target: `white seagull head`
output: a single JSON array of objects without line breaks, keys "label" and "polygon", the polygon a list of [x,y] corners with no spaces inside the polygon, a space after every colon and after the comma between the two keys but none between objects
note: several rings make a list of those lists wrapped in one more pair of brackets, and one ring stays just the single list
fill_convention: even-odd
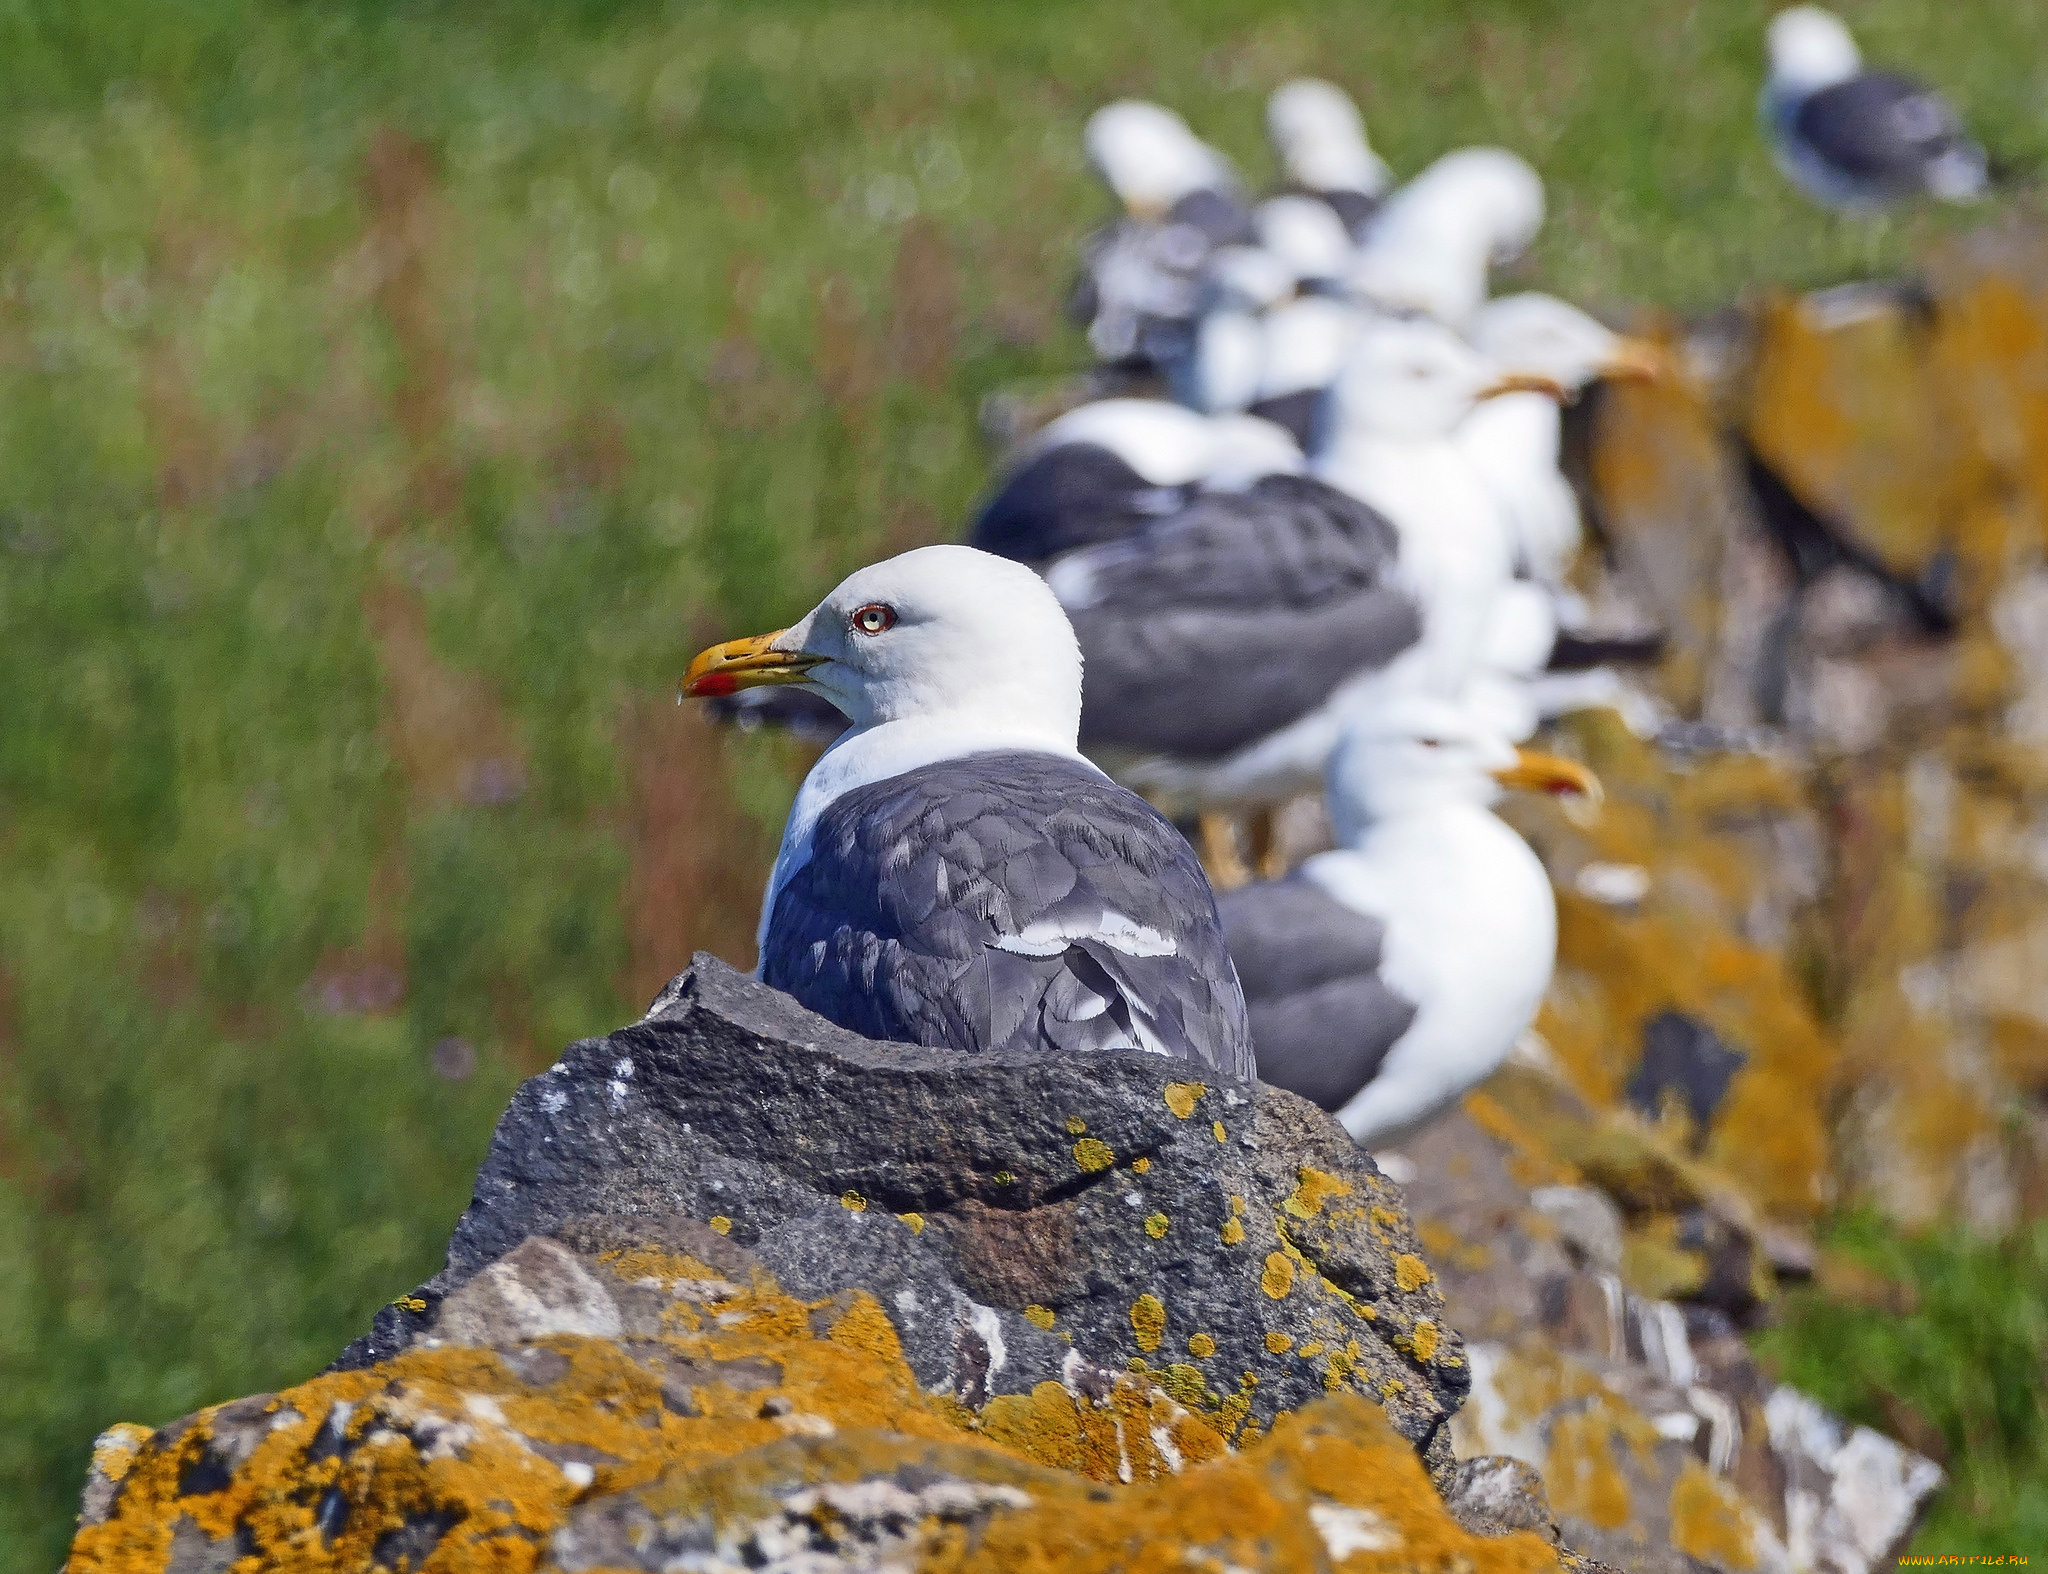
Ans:
[{"label": "white seagull head", "polygon": [[1266,118],[1269,137],[1288,179],[1309,191],[1356,191],[1376,196],[1385,189],[1391,176],[1369,145],[1360,113],[1348,95],[1329,82],[1304,77],[1281,85],[1268,100]]},{"label": "white seagull head", "polygon": [[1854,78],[1861,71],[1861,55],[1846,25],[1832,13],[1818,6],[1799,5],[1780,12],[1772,21],[1766,37],[1773,83],[1782,91],[1802,95]]},{"label": "white seagull head", "polygon": [[1133,217],[1158,220],[1178,201],[1196,191],[1230,186],[1230,167],[1221,155],[1201,141],[1180,116],[1158,104],[1124,99],[1099,109],[1090,118],[1084,130],[1084,150],[1090,164]]},{"label": "white seagull head", "polygon": [[1671,375],[1668,353],[1654,343],[1617,334],[1582,310],[1552,295],[1525,293],[1491,299],[1476,315],[1470,335],[1475,348],[1508,371],[1544,376],[1574,392],[1597,378],[1654,381]]},{"label": "white seagull head", "polygon": [[1349,725],[1329,758],[1326,777],[1327,805],[1334,834],[1341,845],[1354,846],[1373,825],[1400,816],[1454,805],[1486,807],[1497,801],[1504,788],[1520,788],[1599,800],[1598,779],[1574,761],[1518,749],[1471,708],[1445,699],[1411,693],[1392,700]]},{"label": "white seagull head", "polygon": [[1498,368],[1442,323],[1426,318],[1377,318],[1361,329],[1333,389],[1333,411],[1338,439],[1366,436],[1416,442],[1448,437],[1482,399],[1522,391],[1564,392],[1538,377],[1500,375]]},{"label": "white seagull head", "polygon": [[939,545],[914,550],[852,573],[807,616],[787,629],[713,646],[692,660],[682,688],[683,697],[708,697],[766,684],[799,684],[824,696],[848,716],[856,732],[899,720],[941,720],[965,730],[1036,734],[1067,750],[1074,746],[1080,715],[1081,657],[1075,634],[1058,601],[1034,571],[1006,559],[961,545]]}]

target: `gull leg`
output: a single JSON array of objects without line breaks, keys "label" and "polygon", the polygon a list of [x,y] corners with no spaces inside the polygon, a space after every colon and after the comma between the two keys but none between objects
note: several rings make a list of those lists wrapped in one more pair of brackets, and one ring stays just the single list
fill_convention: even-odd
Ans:
[{"label": "gull leg", "polygon": [[1201,860],[1214,886],[1220,890],[1234,889],[1247,883],[1251,876],[1237,850],[1234,824],[1230,816],[1220,811],[1206,810],[1199,814],[1200,848]]},{"label": "gull leg", "polygon": [[1272,805],[1263,805],[1251,811],[1247,821],[1247,832],[1251,862],[1258,878],[1262,880],[1278,879],[1287,873],[1285,851],[1278,833],[1277,812]]}]

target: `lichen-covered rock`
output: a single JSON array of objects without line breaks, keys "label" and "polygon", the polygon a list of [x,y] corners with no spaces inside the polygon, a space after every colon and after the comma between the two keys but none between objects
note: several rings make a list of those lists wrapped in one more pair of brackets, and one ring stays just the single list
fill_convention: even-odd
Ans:
[{"label": "lichen-covered rock", "polygon": [[[1803,1395],[1769,1382],[1754,1364],[1728,1312],[1697,1298],[1680,1304],[1646,1291],[1641,1276],[1670,1272],[1642,1243],[1639,1222],[1649,1211],[1721,1213],[1730,1247],[1741,1242],[1744,1207],[1727,1183],[1669,1150],[1639,1116],[1602,1117],[1542,1073],[1511,1066],[1459,1112],[1407,1144],[1403,1154],[1416,1173],[1406,1192],[1456,1322],[1467,1335],[1475,1388],[1452,1426],[1462,1455],[1507,1455],[1539,1470],[1564,1543],[1640,1574],[1696,1574],[1701,1565],[1728,1570],[1829,1568],[1844,1574],[1871,1574],[1904,1540],[1941,1477],[1936,1467],[1889,1440],[1840,1426]],[[1445,1493],[1468,1527],[1488,1482],[1513,1497],[1503,1467],[1478,1457]]]},{"label": "lichen-covered rock", "polygon": [[[522,1295],[476,1288],[478,1275],[528,1236],[555,1234],[579,1216],[681,1215],[754,1254],[792,1294],[819,1298],[864,1290],[887,1310],[922,1386],[991,1416],[1021,1433],[1043,1424],[1034,1395],[1084,1374],[1150,1370],[1176,1398],[1232,1440],[1327,1392],[1365,1394],[1438,1466],[1448,1461],[1440,1431],[1467,1386],[1464,1361],[1395,1190],[1327,1117],[1300,1099],[1265,1087],[1205,1085],[1160,1056],[972,1057],[860,1040],[701,955],[640,1024],[573,1046],[551,1071],[525,1084],[502,1119],[441,1275],[383,1313],[342,1364],[365,1365],[476,1322],[523,1331],[551,1300],[580,1305],[565,1276]],[[602,1334],[608,1312],[582,1305],[560,1331]]]},{"label": "lichen-covered rock", "polygon": [[771,1570],[800,1574],[886,1569],[1086,1571],[1219,1566],[1245,1569],[1540,1574],[1558,1566],[1549,1538],[1497,1517],[1474,1534],[1445,1508],[1413,1447],[1361,1396],[1322,1397],[1233,1453],[1217,1423],[1172,1395],[1173,1377],[1068,1363],[1067,1378],[976,1411],[920,1385],[885,1308],[862,1289],[813,1300],[790,1296],[752,1254],[689,1218],[645,1214],[568,1219],[555,1236],[531,1236],[443,1297],[433,1329],[376,1364],[334,1370],[294,1389],[219,1406],[158,1431],[117,1427],[100,1441],[69,1574],[188,1574],[271,1568],[317,1574],[406,1567],[422,1574]]},{"label": "lichen-covered rock", "polygon": [[1158,1056],[966,1057],[857,1039],[704,956],[637,1025],[575,1046],[513,1098],[436,1279],[390,1306],[329,1372],[295,1389],[227,1404],[153,1433],[118,1427],[101,1438],[70,1568],[74,1574],[188,1574],[232,1565],[317,1570],[738,1569],[1125,1569],[1210,1561],[1250,1569],[1550,1569],[1558,1554],[1505,1508],[1470,1531],[1445,1508],[1430,1474],[1452,1480],[1448,1427],[1470,1373],[1397,1191],[1324,1113],[1265,1086],[1205,1085]]}]

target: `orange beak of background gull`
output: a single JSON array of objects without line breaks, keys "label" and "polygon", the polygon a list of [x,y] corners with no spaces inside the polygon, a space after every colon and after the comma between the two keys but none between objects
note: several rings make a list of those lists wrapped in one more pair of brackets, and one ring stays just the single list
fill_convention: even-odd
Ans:
[{"label": "orange beak of background gull", "polygon": [[1661,345],[1644,339],[1622,338],[1600,369],[1602,377],[1619,381],[1653,383],[1670,380],[1676,370],[1671,354]]},{"label": "orange beak of background gull", "polygon": [[1572,392],[1554,379],[1537,374],[1513,373],[1501,377],[1481,390],[1476,397],[1482,401],[1517,393],[1537,393],[1553,399],[1562,405],[1572,401]]},{"label": "orange beak of background gull", "polygon": [[728,695],[744,688],[801,682],[811,670],[829,658],[806,653],[777,650],[771,647],[787,630],[722,642],[701,652],[690,662],[679,690],[679,698],[710,698]]},{"label": "orange beak of background gull", "polygon": [[1517,763],[1491,773],[1505,787],[1581,799],[1590,805],[1599,805],[1604,795],[1598,779],[1585,767],[1572,760],[1527,750],[1517,750]]}]

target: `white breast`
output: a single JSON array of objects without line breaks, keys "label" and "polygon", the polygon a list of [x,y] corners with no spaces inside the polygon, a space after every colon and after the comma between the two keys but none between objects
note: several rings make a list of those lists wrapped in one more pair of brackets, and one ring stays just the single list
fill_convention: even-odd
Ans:
[{"label": "white breast", "polygon": [[1525,843],[1487,810],[1458,804],[1398,818],[1373,828],[1358,848],[1322,854],[1304,864],[1304,874],[1342,904],[1382,920],[1387,927],[1381,975],[1390,987],[1417,1007],[1415,1020],[1387,1057],[1376,1076],[1338,1115],[1355,1139],[1368,1146],[1399,1135],[1443,1109],[1497,1068],[1536,1013],[1555,966],[1556,909],[1547,874]]}]

